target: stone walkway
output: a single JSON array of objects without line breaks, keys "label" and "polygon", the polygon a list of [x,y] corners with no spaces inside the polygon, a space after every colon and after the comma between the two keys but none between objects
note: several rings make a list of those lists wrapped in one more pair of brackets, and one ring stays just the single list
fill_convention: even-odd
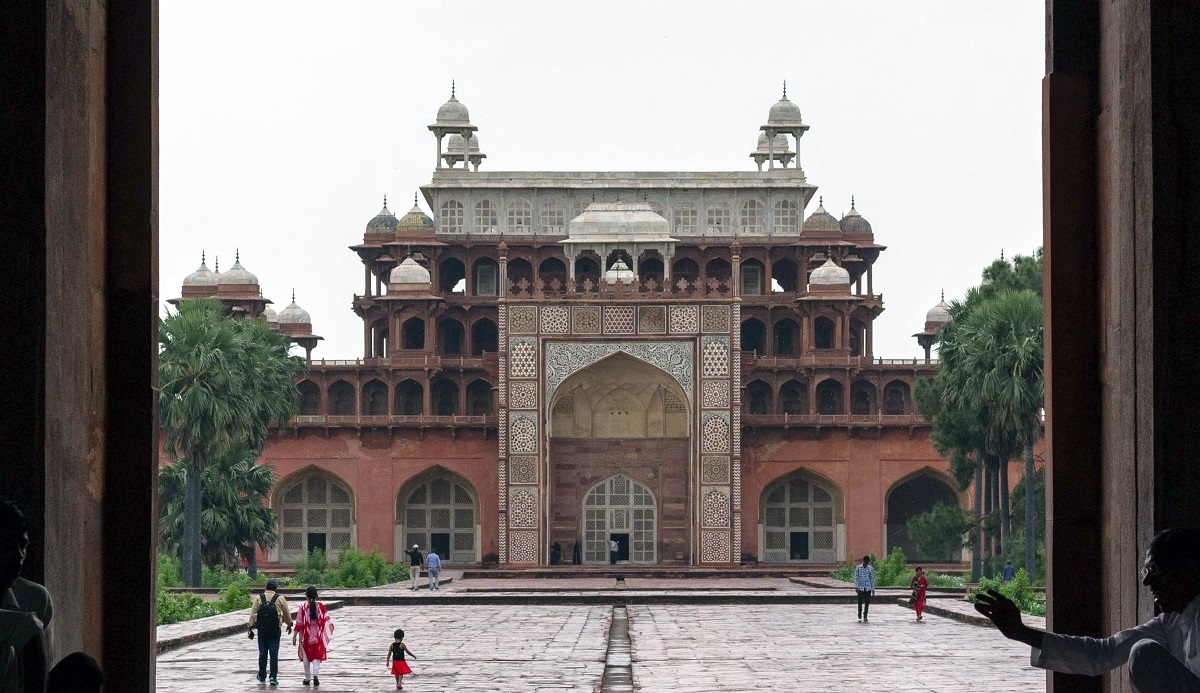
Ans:
[{"label": "stone walkway", "polygon": [[[1028,667],[1028,648],[1005,641],[996,631],[932,616],[917,624],[909,611],[886,601],[873,606],[870,624],[855,622],[853,606],[814,604],[629,606],[628,610],[635,689],[647,693],[698,693],[710,691],[935,691],[939,693],[1044,690],[1044,673]],[[320,692],[396,690],[384,662],[393,628],[407,629],[406,642],[419,658],[410,663],[418,676],[405,678],[405,691],[439,692],[596,691],[601,684],[613,610],[608,606],[511,606],[433,604],[408,606],[346,607],[333,613],[337,627]],[[210,693],[255,690],[257,646],[240,634],[168,651],[158,657],[158,690],[163,693]],[[281,690],[303,690],[294,648],[281,646]]]}]

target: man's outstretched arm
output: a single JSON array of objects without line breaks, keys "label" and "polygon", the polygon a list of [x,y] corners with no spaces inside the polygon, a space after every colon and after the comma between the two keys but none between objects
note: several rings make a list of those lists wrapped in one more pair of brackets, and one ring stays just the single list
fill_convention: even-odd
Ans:
[{"label": "man's outstretched arm", "polygon": [[985,593],[981,593],[976,596],[977,601],[974,607],[978,612],[990,619],[1006,638],[1027,644],[1034,648],[1041,649],[1045,632],[1025,625],[1022,621],[1020,611],[1013,601],[993,589]]}]

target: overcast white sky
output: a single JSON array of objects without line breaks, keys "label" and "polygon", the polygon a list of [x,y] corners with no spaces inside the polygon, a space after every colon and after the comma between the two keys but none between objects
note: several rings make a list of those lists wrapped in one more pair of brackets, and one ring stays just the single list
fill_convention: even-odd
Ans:
[{"label": "overcast white sky", "polygon": [[921,354],[913,337],[943,288],[950,299],[979,281],[979,271],[1000,253],[1031,252],[1041,241],[1040,84],[1043,71],[1043,2],[678,2],[200,2],[173,0],[160,5],[161,297],[178,297],[182,279],[197,266],[202,249],[228,269],[236,250],[280,311],[295,293],[325,341],[313,355],[318,358],[362,357],[361,324],[349,306],[362,285],[361,262],[347,247],[361,241],[364,227],[387,193],[390,209],[402,216],[434,167],[431,124],[454,79],[479,133],[487,170],[649,170],[696,171],[755,170],[748,156],[784,79],[810,130],[802,139],[802,167],[836,217],[848,210],[852,194],[886,250],[876,265],[875,289],[884,295],[886,310],[876,322],[875,354],[891,358]]}]

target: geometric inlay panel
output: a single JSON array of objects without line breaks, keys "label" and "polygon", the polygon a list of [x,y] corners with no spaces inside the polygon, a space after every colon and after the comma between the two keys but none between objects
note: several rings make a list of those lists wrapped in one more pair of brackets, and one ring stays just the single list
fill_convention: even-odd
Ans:
[{"label": "geometric inlay panel", "polygon": [[615,342],[593,343],[551,342],[546,343],[545,388],[546,401],[552,401],[556,388],[571,374],[616,352],[622,352],[646,362],[668,373],[679,383],[691,403],[693,396],[694,383],[693,344],[685,341],[670,342]]},{"label": "geometric inlay panel", "polygon": [[[519,527],[528,528],[533,528],[537,526],[537,504],[536,489],[524,488],[511,489],[509,504],[509,526],[515,528]],[[705,501],[707,505],[707,496]]]},{"label": "geometric inlay panel", "polygon": [[639,308],[639,333],[644,334],[663,334],[666,330],[666,306],[643,306]]},{"label": "geometric inlay panel", "polygon": [[573,329],[572,331],[577,334],[600,334],[600,306],[588,306],[577,306],[572,309]]},{"label": "geometric inlay panel", "polygon": [[537,331],[537,308],[534,306],[514,306],[509,309],[509,332],[515,334],[535,334]]},{"label": "geometric inlay panel", "polygon": [[510,338],[509,355],[510,366],[509,371],[509,376],[515,378],[532,378],[537,376],[536,339],[526,337],[522,338],[514,337]]},{"label": "geometric inlay panel", "polygon": [[728,453],[730,449],[730,422],[728,412],[705,412],[702,419],[701,432],[701,451],[707,453]]},{"label": "geometric inlay panel", "polygon": [[509,458],[509,482],[513,484],[537,484],[537,457],[529,456],[514,456]]},{"label": "geometric inlay panel", "polygon": [[541,312],[541,332],[551,334],[565,334],[570,332],[569,318],[569,308],[565,306],[543,306]]},{"label": "geometric inlay panel", "polygon": [[701,327],[703,332],[710,333],[716,332],[721,333],[728,333],[730,330],[730,317],[729,306],[721,305],[706,305],[702,307]]},{"label": "geometric inlay panel", "polygon": [[537,432],[536,415],[532,413],[513,412],[510,417],[510,425],[509,444],[511,453],[537,453]]},{"label": "geometric inlay panel", "polygon": [[634,306],[604,306],[604,332],[607,334],[634,334]]},{"label": "geometric inlay panel", "polygon": [[730,506],[727,490],[719,488],[707,488],[702,490],[702,498],[701,509],[703,527],[720,528],[728,528],[730,524]]},{"label": "geometric inlay panel", "polygon": [[508,560],[512,563],[536,563],[538,554],[537,545],[537,539],[538,535],[536,531],[519,531],[515,530],[508,533],[509,543]]},{"label": "geometric inlay panel", "polygon": [[[701,463],[701,482],[720,484],[729,483],[730,477],[730,458],[725,456],[703,456]],[[510,468],[513,463],[510,459]]]},{"label": "geometric inlay panel", "polygon": [[702,373],[704,377],[723,377],[729,375],[729,353],[728,338],[721,336],[704,336],[702,340],[702,350],[701,354],[702,364]]},{"label": "geometric inlay panel", "polygon": [[509,386],[509,407],[516,409],[536,409],[536,403],[537,383],[532,381],[510,381]]},{"label": "geometric inlay panel", "polygon": [[730,540],[728,531],[701,531],[701,561],[707,563],[721,563],[730,561]]},{"label": "geometric inlay panel", "polygon": [[702,382],[702,408],[728,408],[730,404],[730,393],[729,382],[725,380],[706,380]]},{"label": "geometric inlay panel", "polygon": [[698,321],[699,311],[697,305],[672,305],[670,308],[670,331],[673,333],[692,333],[697,332],[699,328]]}]

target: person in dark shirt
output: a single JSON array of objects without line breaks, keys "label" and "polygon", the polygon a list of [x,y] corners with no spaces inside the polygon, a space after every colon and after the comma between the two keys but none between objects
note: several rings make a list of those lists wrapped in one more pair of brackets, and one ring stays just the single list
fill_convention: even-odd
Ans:
[{"label": "person in dark shirt", "polygon": [[410,550],[406,552],[410,560],[410,577],[411,581],[410,590],[417,590],[421,569],[424,565],[424,555],[420,552],[418,544],[414,544]]}]

